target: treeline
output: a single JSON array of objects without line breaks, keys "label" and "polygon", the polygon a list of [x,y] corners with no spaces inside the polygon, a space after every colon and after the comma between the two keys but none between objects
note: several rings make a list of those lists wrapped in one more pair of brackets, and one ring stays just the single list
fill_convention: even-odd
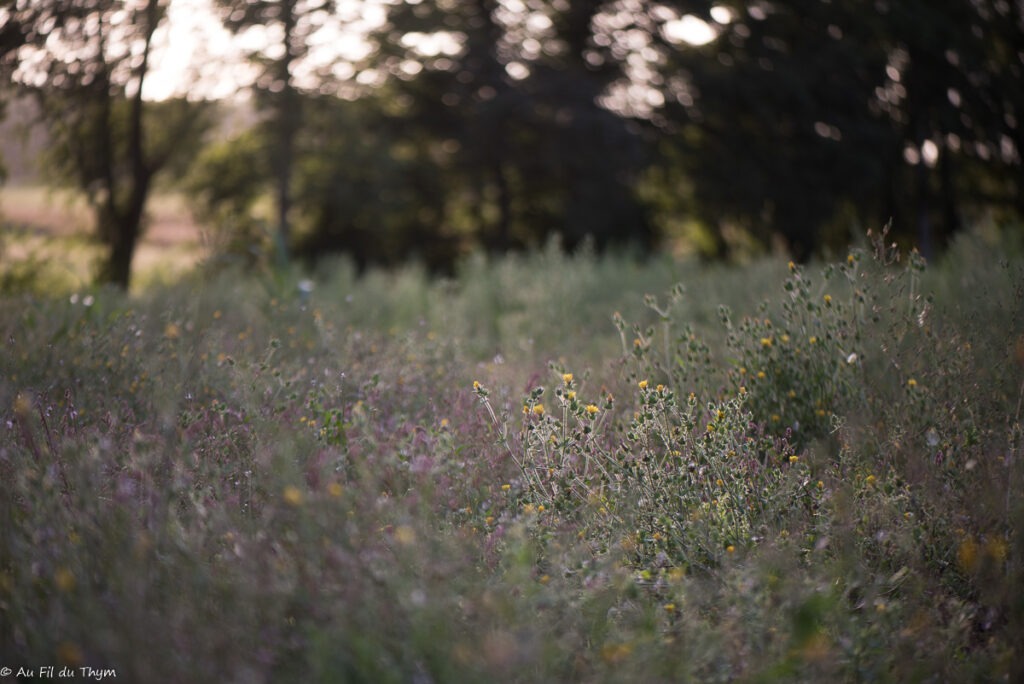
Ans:
[{"label": "treeline", "polygon": [[[387,15],[367,36],[366,54],[327,64],[313,60],[316,31],[350,13],[329,0],[215,0],[225,27],[238,34],[260,26],[278,42],[250,55],[260,72],[252,88],[260,124],[236,137],[183,146],[184,136],[197,137],[214,120],[207,103],[160,104],[161,119],[149,126],[137,87],[145,78],[148,47],[166,9],[165,1],[48,0],[8,9],[0,36],[3,67],[13,75],[26,55],[35,55],[44,77],[14,79],[45,102],[57,143],[80,148],[83,130],[108,152],[63,149],[64,174],[108,204],[137,190],[182,153],[193,153],[186,183],[202,215],[247,245],[270,234],[268,249],[282,257],[346,251],[360,264],[390,263],[413,257],[443,269],[471,247],[498,251],[535,245],[558,233],[568,248],[588,239],[600,248],[620,243],[647,250],[667,238],[687,240],[708,256],[726,257],[734,250],[782,245],[799,259],[848,241],[852,233],[892,221],[896,234],[933,254],[967,221],[1018,217],[1024,208],[1021,124],[1024,109],[1024,10],[1020,3],[986,0],[934,3],[927,0],[720,0],[453,0],[372,5]],[[64,43],[96,44],[96,35],[120,35],[130,50],[99,49],[73,63],[58,54],[40,62],[56,26]],[[70,107],[89,125],[72,135],[60,133]],[[129,205],[99,216],[101,227],[131,213]],[[257,204],[271,196],[273,215],[260,223]]]}]

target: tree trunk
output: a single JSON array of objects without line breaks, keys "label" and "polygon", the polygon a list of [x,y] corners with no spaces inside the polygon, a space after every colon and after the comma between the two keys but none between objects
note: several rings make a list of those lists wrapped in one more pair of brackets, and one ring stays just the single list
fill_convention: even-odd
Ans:
[{"label": "tree trunk", "polygon": [[276,175],[275,182],[277,217],[276,252],[280,267],[288,263],[291,232],[289,217],[292,202],[291,187],[292,168],[294,164],[294,145],[296,113],[291,102],[294,98],[286,97],[283,91],[281,100],[283,100],[279,116],[279,136],[275,158],[274,171]]},{"label": "tree trunk", "polygon": [[[916,191],[917,232],[918,248],[921,254],[927,259],[932,259],[935,251],[934,231],[931,214],[931,202],[930,173],[922,158],[918,163],[916,169],[916,180],[917,186]],[[921,143],[924,139],[918,139],[918,149],[921,149]]]},{"label": "tree trunk", "polygon": [[961,229],[961,225],[959,209],[959,201],[956,189],[954,162],[950,150],[944,149],[940,152],[939,165],[943,211],[942,232],[942,239],[944,246],[950,238]]},{"label": "tree trunk", "polygon": [[99,275],[99,282],[114,285],[126,291],[130,285],[131,271],[131,266],[137,241],[137,236],[131,226],[125,223],[113,226],[111,232],[116,235],[116,239],[110,244],[107,258]]},{"label": "tree trunk", "polygon": [[129,197],[124,206],[119,206],[111,199],[98,212],[98,220],[102,222],[108,248],[107,258],[99,273],[99,282],[107,284],[112,284],[124,290],[129,289],[131,278],[131,266],[135,250],[142,233],[145,207],[150,187],[150,175],[147,169],[130,179],[131,188]]},{"label": "tree trunk", "polygon": [[512,221],[511,194],[507,177],[503,164],[500,160],[494,166],[494,179],[496,184],[498,208],[498,214],[495,239],[496,251],[501,252],[507,251],[511,246],[511,225]]},{"label": "tree trunk", "polygon": [[[130,175],[121,179],[109,167],[107,175],[107,196],[98,214],[101,225],[101,234],[105,236],[109,250],[107,259],[99,274],[99,280],[104,283],[113,284],[126,291],[130,287],[132,259],[142,230],[144,212],[150,189],[153,172],[146,159],[144,144],[144,104],[142,95],[152,38],[159,22],[160,0],[148,0],[145,10],[146,24],[142,57],[136,70],[137,78],[136,92],[132,96],[127,138],[128,142],[127,159]],[[114,125],[108,109],[105,134],[110,135]],[[128,185],[127,192],[123,189],[122,184]]]},{"label": "tree trunk", "polygon": [[291,184],[293,172],[295,139],[301,123],[299,95],[292,83],[290,71],[295,58],[294,36],[297,26],[294,0],[280,2],[281,20],[284,34],[284,52],[277,64],[276,79],[280,81],[281,89],[276,96],[276,119],[274,123],[277,131],[276,150],[274,156],[275,189],[277,209],[276,254],[279,266],[285,266],[289,259],[289,248],[291,237],[290,215],[292,202]]}]

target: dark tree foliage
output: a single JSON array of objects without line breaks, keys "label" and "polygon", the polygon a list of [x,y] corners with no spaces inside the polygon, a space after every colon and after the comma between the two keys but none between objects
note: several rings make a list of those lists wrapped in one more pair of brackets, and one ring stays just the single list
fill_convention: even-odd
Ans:
[{"label": "dark tree foliage", "polygon": [[[727,254],[726,227],[739,228],[767,247],[779,239],[798,259],[849,242],[852,232],[894,221],[898,231],[928,254],[943,245],[965,220],[994,209],[1020,215],[1022,21],[1020,3],[981,0],[950,3],[835,0],[675,0],[541,1],[450,0],[437,3],[395,3],[378,35],[377,66],[393,76],[386,96],[402,103],[393,118],[404,121],[405,137],[435,140],[447,153],[433,158],[443,178],[445,221],[455,205],[476,225],[479,240],[493,249],[534,244],[557,232],[571,245],[590,235],[600,244],[622,240],[653,243],[652,215],[663,226],[670,213],[684,213],[713,228],[718,256]],[[690,14],[703,18],[718,31],[715,39],[699,48],[672,36],[669,25]],[[647,108],[613,100],[610,92],[637,87],[662,94]],[[447,50],[421,44],[442,35],[457,45]]]},{"label": "dark tree foliage", "polygon": [[[676,134],[665,142],[683,146],[681,159],[694,186],[697,213],[709,224],[736,221],[767,241],[772,234],[782,235],[792,253],[804,258],[822,246],[823,230],[839,222],[877,225],[889,219],[927,254],[943,244],[970,213],[995,207],[1020,213],[1022,180],[1020,120],[1024,103],[1024,26],[1021,3],[979,0],[938,3],[916,0],[864,2],[851,0],[785,0],[744,2],[722,1],[732,19],[718,26],[720,37],[702,48],[667,49],[666,71],[682,75],[667,92],[664,119]],[[692,3],[679,2],[680,11],[692,9]],[[840,230],[839,243],[850,238]]]},{"label": "dark tree foliage", "polygon": [[290,242],[294,168],[296,163],[296,138],[303,124],[302,92],[294,77],[295,67],[309,54],[309,37],[335,9],[334,0],[216,0],[224,26],[236,34],[253,27],[277,27],[280,31],[281,39],[277,56],[269,56],[269,49],[257,50],[249,55],[250,60],[261,67],[262,71],[253,87],[259,109],[265,116],[267,161],[273,174],[277,225],[276,250],[281,261],[286,261]]},{"label": "dark tree foliage", "polygon": [[[696,221],[711,228],[711,252],[725,256],[738,229],[767,247],[779,240],[799,259],[849,241],[851,232],[893,221],[897,231],[928,254],[942,247],[964,222],[987,216],[1019,218],[1024,209],[1021,118],[1024,114],[1024,4],[1006,0],[873,0],[454,0],[388,3],[386,21],[369,38],[377,47],[356,70],[377,75],[353,103],[332,96],[338,85],[325,75],[297,83],[317,28],[339,18],[334,0],[215,0],[225,26],[237,34],[256,26],[276,30],[281,43],[249,55],[262,69],[254,90],[263,124],[245,137],[207,150],[193,186],[204,215],[255,241],[252,207],[266,187],[274,194],[278,256],[292,244],[305,254],[347,250],[363,265],[416,257],[441,268],[474,244],[496,251],[539,244],[557,233],[569,248],[589,238],[599,246],[627,242],[650,247],[667,225]],[[203,108],[183,102],[147,103],[142,98],[153,37],[170,0],[9,0],[0,7],[0,92],[32,94],[51,139],[50,169],[85,192],[95,210],[98,233],[109,250],[100,278],[126,287],[154,176],[193,146],[204,126]],[[718,35],[702,46],[687,44],[671,29],[689,14],[705,19]]]},{"label": "dark tree foliage", "polygon": [[189,141],[197,141],[205,122],[201,108],[184,101],[161,103],[158,107],[143,100],[142,93],[147,73],[153,36],[165,15],[166,1],[126,2],[122,0],[18,0],[8,5],[0,33],[0,67],[6,92],[26,93],[35,100],[50,140],[49,167],[57,177],[83,190],[95,212],[98,234],[109,252],[98,273],[99,281],[129,287],[132,257],[144,226],[145,208],[156,174],[179,155],[190,150]]},{"label": "dark tree foliage", "polygon": [[345,252],[353,258],[360,270],[370,265],[392,265],[415,258],[437,272],[450,269],[463,245],[446,221],[448,192],[438,143],[407,128],[403,118],[393,116],[371,99],[350,102],[324,95],[307,101],[307,119],[298,143],[302,151],[295,178],[297,204],[303,207],[297,252],[310,261],[330,252]]},{"label": "dark tree foliage", "polygon": [[[331,98],[332,84],[301,94],[291,79],[291,64],[305,56],[307,32],[330,7],[314,0],[218,0],[233,31],[257,24],[283,25],[284,56],[270,60],[258,90],[266,95],[267,172],[273,174],[283,235],[291,213],[297,228],[296,245],[305,255],[346,250],[362,265],[416,256],[433,264],[448,263],[470,245],[497,251],[539,244],[555,233],[570,247],[590,238],[599,246],[626,241],[646,247],[680,225],[704,225],[712,255],[727,256],[738,233],[766,248],[780,243],[798,259],[849,243],[853,233],[894,221],[896,232],[928,254],[941,247],[962,224],[983,215],[1018,216],[1024,208],[1020,151],[1024,58],[1022,4],[997,0],[964,0],[948,3],[908,0],[468,0],[387,3],[387,20],[369,37],[377,48],[356,70],[371,76],[356,103]],[[705,19],[717,35],[701,46],[688,43],[674,30],[688,14]]]},{"label": "dark tree foliage", "polygon": [[202,223],[213,228],[211,234],[216,252],[220,258],[243,256],[247,266],[262,264],[276,248],[265,227],[256,217],[255,207],[272,177],[268,164],[265,141],[261,131],[248,130],[232,139],[209,142],[197,156],[182,186],[189,198],[193,215]]},{"label": "dark tree foliage", "polygon": [[[566,2],[564,11],[555,11],[550,3],[530,2],[527,12],[514,12],[495,0],[455,0],[443,3],[398,4],[390,8],[387,24],[375,35],[380,47],[379,62],[395,76],[388,94],[400,101],[404,129],[440,144],[447,221],[457,211],[486,247],[495,251],[537,244],[558,233],[570,247],[589,237],[600,246],[614,242],[652,243],[649,222],[636,196],[635,182],[646,162],[645,143],[627,121],[600,106],[597,99],[619,72],[614,65],[598,69],[583,59],[593,18],[606,2]],[[421,41],[450,41],[446,47],[426,47]]]},{"label": "dark tree foliage", "polygon": [[[447,194],[440,144],[408,127],[406,120],[390,114],[387,107],[375,96],[348,102],[333,95],[299,94],[304,123],[293,140],[295,161],[290,177],[290,193],[294,206],[290,222],[294,229],[291,244],[294,255],[311,262],[328,253],[345,252],[361,269],[371,265],[393,265],[416,258],[436,270],[449,269],[465,245],[462,237],[446,230]],[[241,258],[250,265],[265,265],[275,249],[274,239],[259,208],[261,196],[276,183],[277,172],[267,151],[273,144],[272,132],[262,125],[229,139],[209,144],[196,160],[185,186],[198,219],[218,229],[219,247],[227,257]]]}]

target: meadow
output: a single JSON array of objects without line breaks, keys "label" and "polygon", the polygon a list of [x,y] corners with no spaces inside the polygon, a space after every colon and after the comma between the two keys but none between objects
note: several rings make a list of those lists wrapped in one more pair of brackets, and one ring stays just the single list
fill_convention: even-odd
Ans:
[{"label": "meadow", "polygon": [[1021,414],[1024,391],[1024,250],[1017,230],[966,233],[936,264],[894,248],[877,233],[831,260],[801,265],[770,257],[731,267],[660,258],[562,253],[555,245],[530,255],[468,258],[451,279],[435,279],[416,267],[359,274],[343,260],[307,273],[247,274],[212,262],[177,280],[131,293],[84,289],[48,295],[11,292],[0,298],[0,667],[90,667],[132,682],[783,682],[788,681],[963,682],[1024,680],[1024,473]]}]

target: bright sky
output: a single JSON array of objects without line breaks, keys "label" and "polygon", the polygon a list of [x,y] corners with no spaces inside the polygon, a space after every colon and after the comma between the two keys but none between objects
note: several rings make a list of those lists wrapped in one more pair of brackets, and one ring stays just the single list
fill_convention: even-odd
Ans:
[{"label": "bright sky", "polygon": [[[168,19],[154,38],[156,48],[152,58],[154,67],[147,76],[144,92],[145,98],[157,100],[187,93],[194,97],[225,98],[251,83],[255,73],[244,57],[245,51],[258,49],[275,39],[273,32],[259,26],[239,36],[233,36],[222,27],[212,7],[212,0],[171,0]],[[368,48],[361,36],[384,21],[384,14],[378,0],[341,0],[334,24],[323,27],[311,36],[311,58],[314,63],[330,64],[340,59],[358,59],[366,54]]]},{"label": "bright sky", "polygon": [[[156,42],[152,60],[154,66],[147,77],[144,94],[149,99],[163,99],[177,95],[220,98],[229,96],[252,82],[254,71],[242,55],[247,50],[255,50],[276,40],[271,30],[259,26],[240,36],[234,37],[221,26],[211,6],[212,0],[171,0],[168,20],[155,37]],[[337,75],[351,78],[355,71],[344,67],[346,60],[357,60],[366,56],[369,47],[362,37],[367,31],[379,26],[386,19],[380,0],[340,0],[334,23],[320,28],[311,37],[311,61],[316,65],[339,64],[334,70]],[[672,15],[663,24],[664,36],[672,42],[702,45],[713,40],[717,34],[716,27],[692,15]],[[731,18],[724,7],[715,7],[711,15],[717,23],[726,24]],[[423,36],[419,51],[427,54],[432,36]],[[522,7],[522,3],[505,1],[505,8]]]},{"label": "bright sky", "polygon": [[153,67],[147,76],[143,95],[149,99],[159,100],[181,94],[187,90],[222,98],[231,93],[238,83],[245,82],[249,77],[243,61],[232,48],[232,37],[221,26],[213,14],[208,0],[174,0],[170,6],[168,19],[155,37],[156,48],[151,58]]}]

